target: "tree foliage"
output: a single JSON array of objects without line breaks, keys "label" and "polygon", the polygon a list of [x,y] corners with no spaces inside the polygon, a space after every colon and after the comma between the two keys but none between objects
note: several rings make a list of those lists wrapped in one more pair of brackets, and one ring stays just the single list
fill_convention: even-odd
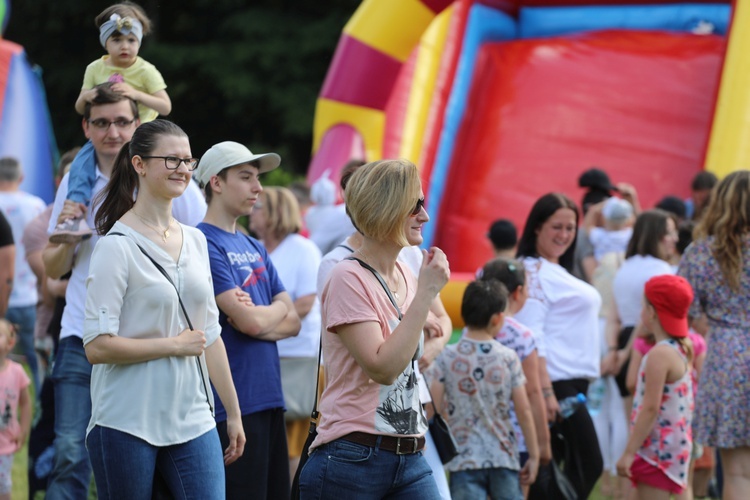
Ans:
[{"label": "tree foliage", "polygon": [[[325,0],[313,2],[298,0],[138,0],[155,23],[155,31],[144,39],[140,55],[159,69],[167,83],[174,110],[169,118],[182,126],[190,136],[193,153],[199,156],[214,143],[225,140],[242,142],[255,151],[276,151],[283,157],[282,167],[291,172],[304,173],[310,158],[314,105],[342,28],[359,4],[359,0]],[[24,46],[30,60],[42,68],[55,133],[61,150],[79,145],[85,140],[73,106],[80,90],[86,65],[104,54],[93,19],[108,3],[90,0],[14,1],[5,38]]]}]

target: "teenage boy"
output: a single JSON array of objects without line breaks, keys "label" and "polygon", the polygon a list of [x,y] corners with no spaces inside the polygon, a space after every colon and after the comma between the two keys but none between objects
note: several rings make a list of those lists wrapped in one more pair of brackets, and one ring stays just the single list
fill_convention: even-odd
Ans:
[{"label": "teenage boy", "polygon": [[[285,290],[261,242],[237,230],[237,219],[251,214],[262,188],[259,176],[277,167],[281,158],[275,153],[255,154],[239,143],[228,141],[214,145],[203,156],[194,175],[205,189],[208,208],[204,221],[197,226],[207,237],[214,291],[220,312],[220,324],[243,417],[242,421],[249,443],[241,458],[226,468],[227,499],[265,499],[288,498],[290,489],[284,409],[277,341],[298,334],[300,321],[289,294]],[[220,400],[216,397],[216,420],[222,446],[227,446],[226,414]]]}]

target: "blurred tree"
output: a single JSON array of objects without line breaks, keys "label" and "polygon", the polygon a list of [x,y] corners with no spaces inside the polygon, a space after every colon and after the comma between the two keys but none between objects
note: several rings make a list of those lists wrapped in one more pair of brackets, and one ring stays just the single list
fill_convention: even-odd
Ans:
[{"label": "blurred tree", "polygon": [[[215,142],[233,140],[244,143],[255,152],[274,151],[282,155],[282,167],[289,172],[304,174],[310,159],[314,105],[342,29],[361,0],[321,0],[313,2],[292,0],[137,0],[155,23],[154,32],[145,38],[139,55],[155,65],[164,76],[173,105],[171,119],[184,128],[190,137],[193,153],[199,156]],[[52,119],[59,146],[63,151],[85,141],[73,106],[80,89],[86,64],[105,54],[92,19],[110,2],[86,0],[22,1],[14,1],[5,38],[24,46],[31,61],[42,67]]]}]

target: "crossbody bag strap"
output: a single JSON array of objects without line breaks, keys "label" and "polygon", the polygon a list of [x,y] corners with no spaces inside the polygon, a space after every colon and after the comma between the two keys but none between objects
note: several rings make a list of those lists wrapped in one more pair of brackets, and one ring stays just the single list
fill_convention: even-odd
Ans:
[{"label": "crossbody bag strap", "polygon": [[398,318],[400,322],[403,317],[402,313],[393,295],[382,276],[380,275],[378,271],[368,264],[360,259],[355,257],[347,257],[346,260],[352,260],[356,261],[364,268],[372,272],[379,282],[385,291],[390,301],[398,313]]},{"label": "crossbody bag strap", "polygon": [[[191,330],[195,330],[180,295],[176,285],[167,272],[154,258],[150,256],[146,250],[137,242],[131,238],[143,255],[147,257],[157,269],[173,287],[177,295],[178,301],[189,328]],[[201,356],[196,356],[196,359],[207,401],[213,416],[215,414],[214,405],[209,395],[209,391],[204,370]],[[123,233],[117,232],[111,232],[107,235],[128,236]]]}]

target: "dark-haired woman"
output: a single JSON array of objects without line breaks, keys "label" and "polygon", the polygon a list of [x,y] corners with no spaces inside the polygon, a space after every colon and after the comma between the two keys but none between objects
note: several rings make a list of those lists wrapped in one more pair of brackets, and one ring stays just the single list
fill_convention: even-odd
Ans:
[{"label": "dark-haired woman", "polygon": [[[529,327],[534,333],[540,358],[542,389],[550,420],[554,420],[558,407],[558,401],[582,393],[586,395],[589,381],[600,375],[600,359],[598,313],[602,302],[599,293],[590,285],[571,274],[578,223],[578,214],[575,204],[564,194],[550,193],[537,200],[528,216],[517,252],[527,270],[529,297],[523,308],[516,315],[516,319]],[[602,472],[602,460],[593,423],[585,408],[580,408],[559,424],[559,429],[565,440],[569,455],[566,464],[566,473],[581,498],[587,498]],[[564,459],[560,440],[553,436],[552,442],[554,458],[559,461]],[[535,494],[535,488],[531,488],[531,499]],[[540,481],[545,475],[540,470]]]},{"label": "dark-haired woman", "polygon": [[[92,416],[87,431],[87,444],[100,498],[150,499],[157,470],[175,498],[224,499],[224,462],[232,462],[242,455],[245,440],[238,403],[220,333],[217,309],[213,295],[206,241],[201,232],[172,219],[172,200],[184,193],[198,160],[192,157],[188,138],[182,130],[171,122],[156,120],[140,126],[119,153],[96,220],[98,234],[107,235],[99,240],[92,255],[88,280],[83,341],[89,361],[94,365],[91,377]],[[205,379],[208,374],[229,415],[231,443],[223,455],[212,413],[211,390]],[[193,323],[191,329],[178,303],[176,289],[145,254],[161,265],[173,281]],[[205,363],[196,362],[205,355]]]}]

